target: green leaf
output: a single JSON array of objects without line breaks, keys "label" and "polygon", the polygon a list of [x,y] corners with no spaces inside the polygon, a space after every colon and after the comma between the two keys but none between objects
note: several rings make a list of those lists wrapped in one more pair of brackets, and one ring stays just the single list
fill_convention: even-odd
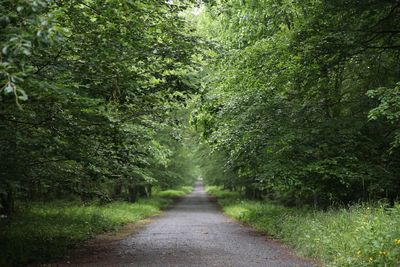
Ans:
[{"label": "green leaf", "polygon": [[4,89],[4,93],[6,94],[9,94],[14,92],[13,86],[9,83],[9,85],[8,83]]},{"label": "green leaf", "polygon": [[28,96],[24,90],[18,88],[17,91],[17,92],[22,95],[18,96],[19,99],[23,101],[27,101],[28,100]]}]

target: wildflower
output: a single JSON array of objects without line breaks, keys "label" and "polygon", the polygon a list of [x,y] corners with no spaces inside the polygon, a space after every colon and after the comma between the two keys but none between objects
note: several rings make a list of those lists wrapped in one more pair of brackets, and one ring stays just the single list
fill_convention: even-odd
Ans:
[{"label": "wildflower", "polygon": [[371,257],[369,257],[368,261],[371,262],[373,261],[373,258]]},{"label": "wildflower", "polygon": [[389,253],[385,251],[381,251],[380,250],[379,255],[383,256],[387,256],[388,254]]},{"label": "wildflower", "polygon": [[400,239],[396,239],[395,242],[396,245],[400,245]]},{"label": "wildflower", "polygon": [[359,252],[358,250],[356,254],[359,256],[361,255],[361,251],[359,249]]}]

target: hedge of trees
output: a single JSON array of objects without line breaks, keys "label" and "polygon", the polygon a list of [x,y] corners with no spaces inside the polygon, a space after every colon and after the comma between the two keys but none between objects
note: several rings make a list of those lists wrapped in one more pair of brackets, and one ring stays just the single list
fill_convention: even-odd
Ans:
[{"label": "hedge of trees", "polygon": [[167,188],[186,183],[193,178],[189,171],[188,158],[182,155],[190,152],[185,141],[187,117],[184,113],[185,101],[197,90],[192,77],[195,67],[191,59],[196,50],[197,40],[188,34],[188,28],[180,14],[185,4],[153,0],[139,1],[93,0],[0,0],[0,214],[12,214],[16,200],[44,200],[77,195],[83,200],[99,199],[103,201],[122,198],[134,201],[140,196],[149,195],[153,186]]},{"label": "hedge of trees", "polygon": [[199,35],[214,43],[214,49],[209,51],[203,78],[204,94],[194,112],[194,122],[202,134],[203,146],[201,153],[214,155],[204,164],[205,176],[209,183],[219,184],[234,190],[242,190],[250,197],[268,197],[292,205],[308,204],[323,207],[334,204],[343,204],[362,200],[387,199],[392,202],[399,198],[400,186],[400,127],[400,2],[396,0],[339,1],[309,0],[300,1],[282,0],[219,0],[207,2],[191,20],[197,26]]},{"label": "hedge of trees", "polygon": [[[192,123],[201,135],[198,153],[206,182],[241,191],[254,198],[268,197],[292,205],[310,204],[322,207],[362,200],[385,199],[393,202],[399,197],[400,145],[400,4],[397,0],[337,1],[312,0],[298,1],[284,0],[146,1],[94,0],[0,0],[0,213],[12,214],[15,200],[50,199],[74,195],[84,200],[99,199],[106,202],[120,197],[134,202],[140,196],[150,195],[152,186],[172,187],[194,179],[191,157],[198,141],[187,124],[189,108]],[[186,7],[198,5],[189,13]]]}]

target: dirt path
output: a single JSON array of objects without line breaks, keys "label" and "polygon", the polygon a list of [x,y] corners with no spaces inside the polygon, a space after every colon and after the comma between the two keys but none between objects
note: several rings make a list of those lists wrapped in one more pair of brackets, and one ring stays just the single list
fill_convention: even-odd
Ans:
[{"label": "dirt path", "polygon": [[311,262],[293,256],[288,249],[276,242],[268,239],[252,230],[233,221],[222,214],[215,203],[210,201],[201,184],[197,183],[194,191],[159,217],[155,218],[151,223],[141,229],[136,233],[118,241],[110,241],[105,245],[103,241],[98,244],[94,243],[89,246],[90,253],[86,252],[65,264],[57,264],[57,266],[183,266],[187,267],[192,266],[280,266],[312,266]]}]

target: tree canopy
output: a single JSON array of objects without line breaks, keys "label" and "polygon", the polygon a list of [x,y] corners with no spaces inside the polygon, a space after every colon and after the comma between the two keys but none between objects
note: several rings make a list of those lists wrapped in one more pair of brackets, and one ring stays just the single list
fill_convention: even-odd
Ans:
[{"label": "tree canopy", "polygon": [[199,35],[215,43],[215,55],[209,59],[203,80],[205,93],[200,102],[194,116],[195,123],[201,130],[206,149],[215,157],[206,163],[206,176],[209,181],[234,189],[244,188],[248,196],[255,197],[265,196],[295,205],[312,204],[322,206],[353,201],[386,198],[395,201],[399,191],[399,91],[400,71],[399,67],[400,43],[399,19],[400,5],[398,1],[339,1],[233,0],[221,1],[205,4],[199,16],[191,18],[192,23],[197,26]]},{"label": "tree canopy", "polygon": [[0,43],[1,51],[0,84],[1,88],[0,111],[0,178],[1,209],[8,214],[13,210],[14,198],[31,199],[54,198],[72,194],[88,199],[99,198],[105,201],[125,195],[133,202],[140,195],[150,194],[152,186],[166,187],[187,183],[193,176],[184,166],[190,163],[186,158],[178,159],[183,150],[188,153],[184,127],[188,117],[183,113],[188,97],[197,90],[192,75],[197,67],[191,59],[196,50],[197,39],[188,34],[189,29],[180,13],[184,7],[182,1],[180,5],[156,0],[147,1],[89,0],[63,1],[41,0],[26,1],[2,0],[0,4]]},{"label": "tree canopy", "polygon": [[167,188],[195,180],[194,165],[202,165],[202,174],[208,183],[245,192],[248,197],[268,197],[292,205],[312,205],[325,207],[332,204],[385,198],[393,201],[398,198],[400,162],[400,63],[400,5],[397,0],[337,1],[309,0],[301,1],[281,0],[147,1],[95,0],[0,0],[0,7],[0,201],[1,213],[12,213],[15,199],[49,199],[72,195],[88,200],[96,198],[105,201],[122,198],[134,201],[140,196],[150,195],[152,186]]}]

